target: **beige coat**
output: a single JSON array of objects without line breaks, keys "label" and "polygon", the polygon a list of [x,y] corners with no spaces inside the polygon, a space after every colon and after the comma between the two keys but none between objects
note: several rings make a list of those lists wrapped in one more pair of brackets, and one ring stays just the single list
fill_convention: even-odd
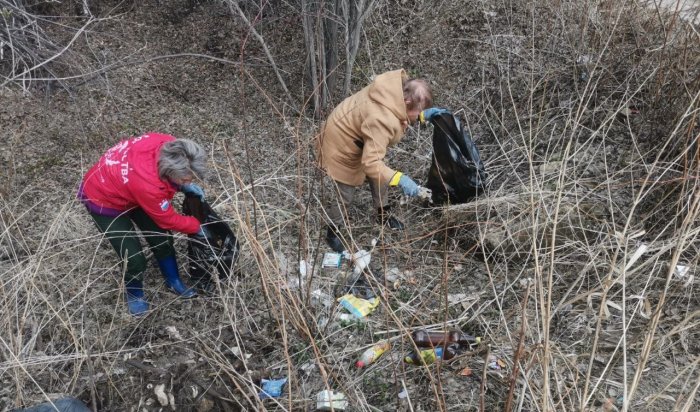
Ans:
[{"label": "beige coat", "polygon": [[366,179],[375,180],[386,186],[396,172],[384,164],[384,158],[388,147],[392,146],[399,142],[405,131],[402,122],[409,122],[403,97],[403,85],[406,75],[403,69],[380,74],[372,83],[339,104],[330,114],[318,137],[317,150],[321,167],[333,180],[353,186],[362,185]]}]

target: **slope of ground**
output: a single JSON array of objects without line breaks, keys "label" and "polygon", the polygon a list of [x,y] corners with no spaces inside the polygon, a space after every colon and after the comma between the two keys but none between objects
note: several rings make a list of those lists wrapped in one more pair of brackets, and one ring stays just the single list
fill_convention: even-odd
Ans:
[{"label": "slope of ground", "polygon": [[[355,281],[349,262],[337,270],[319,267],[324,253],[322,204],[328,195],[314,166],[311,143],[319,123],[310,116],[300,13],[289,3],[267,2],[261,12],[249,3],[245,9],[269,48],[293,99],[290,104],[259,42],[222,2],[190,1],[102,2],[74,48],[85,60],[82,77],[44,84],[25,93],[16,81],[3,87],[0,125],[3,130],[0,251],[1,288],[0,412],[71,394],[100,411],[314,410],[316,393],[328,388],[345,393],[353,410],[539,410],[692,410],[698,395],[698,302],[695,277],[698,265],[698,36],[678,19],[649,7],[582,2],[420,1],[379,1],[367,22],[353,81],[355,91],[381,71],[402,67],[433,82],[438,103],[458,113],[480,147],[491,181],[490,193],[470,204],[434,208],[414,201],[395,207],[410,229],[400,233],[380,230],[369,210],[369,192],[363,188],[352,208],[351,249],[368,249],[373,238],[379,239],[366,280],[382,303],[366,322],[346,324],[336,301]],[[215,294],[184,302],[166,291],[154,267],[145,276],[152,312],[141,320],[128,317],[121,292],[120,265],[73,196],[84,172],[118,138],[153,130],[198,140],[209,150],[212,172],[205,183],[209,200],[236,231],[243,245],[238,273],[220,284]],[[448,361],[429,366],[406,365],[401,359],[412,350],[411,330],[456,328],[484,337],[484,343]],[[422,181],[431,162],[431,127],[414,127],[386,161]],[[392,349],[369,369],[357,370],[353,365],[360,353],[379,339],[391,339]],[[260,400],[260,378],[289,378],[281,399]],[[76,14],[71,2],[44,11],[51,15]],[[161,384],[176,404],[163,406],[154,392]],[[185,238],[176,235],[180,264],[186,266]],[[77,28],[89,20],[84,17],[65,19]],[[687,274],[674,271],[676,264],[689,267]],[[306,262],[305,276],[299,275],[299,260]]]}]

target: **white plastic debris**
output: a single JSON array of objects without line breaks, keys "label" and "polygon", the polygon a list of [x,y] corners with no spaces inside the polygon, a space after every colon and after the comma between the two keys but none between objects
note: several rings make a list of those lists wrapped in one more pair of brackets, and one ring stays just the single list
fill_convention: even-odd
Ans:
[{"label": "white plastic debris", "polygon": [[252,354],[244,353],[239,346],[233,346],[235,347],[230,347],[230,350],[233,355],[241,359],[247,360],[248,359],[252,356]]},{"label": "white plastic debris", "polygon": [[371,254],[375,247],[377,243],[377,239],[376,238],[371,241],[372,248],[368,251],[363,249],[351,255],[346,251],[343,252],[346,259],[352,261],[354,266],[353,271],[354,275],[358,276],[368,267],[371,260]]},{"label": "white plastic debris", "polygon": [[311,292],[311,294],[312,300],[316,300],[315,301],[320,303],[327,308],[330,308],[333,304],[333,298],[319,289],[317,289]]},{"label": "white plastic debris", "polygon": [[336,392],[331,390],[323,390],[317,394],[317,411],[329,411],[334,410],[341,411],[346,409],[348,403],[344,394],[340,392]]},{"label": "white plastic debris", "polygon": [[299,263],[299,272],[302,277],[305,277],[307,274],[307,265],[306,261],[302,259]]},{"label": "white plastic debris", "polygon": [[176,327],[172,326],[166,326],[165,329],[168,335],[171,339],[178,340],[183,340],[183,339]]},{"label": "white plastic debris", "polygon": [[674,272],[675,275],[682,279],[683,278],[688,274],[689,268],[688,266],[681,265],[677,265]]},{"label": "white plastic debris", "polygon": [[683,265],[677,265],[674,271],[674,273],[680,281],[684,281],[684,287],[689,287],[694,281],[694,275],[690,275],[690,267]]},{"label": "white plastic debris", "polygon": [[165,384],[157,384],[154,389],[154,393],[156,396],[158,401],[161,405],[162,406],[167,406],[169,403],[169,398],[167,394],[165,392]]}]

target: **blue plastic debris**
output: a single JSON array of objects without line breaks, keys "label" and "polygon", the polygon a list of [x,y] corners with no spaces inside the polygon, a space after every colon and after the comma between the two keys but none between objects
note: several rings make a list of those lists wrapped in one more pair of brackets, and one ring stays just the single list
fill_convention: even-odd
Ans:
[{"label": "blue plastic debris", "polygon": [[281,379],[272,380],[264,379],[261,380],[261,386],[262,390],[259,394],[261,399],[276,398],[280,397],[282,394],[284,385],[285,385],[288,379],[286,377]]}]

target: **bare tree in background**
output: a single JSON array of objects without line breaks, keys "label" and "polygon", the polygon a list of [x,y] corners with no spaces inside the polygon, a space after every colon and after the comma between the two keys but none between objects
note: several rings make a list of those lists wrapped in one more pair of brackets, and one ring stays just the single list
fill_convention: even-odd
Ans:
[{"label": "bare tree in background", "polygon": [[361,41],[363,23],[376,4],[376,0],[301,0],[302,19],[305,41],[305,45],[308,55],[308,70],[313,90],[314,113],[320,116],[328,107],[337,84],[340,67],[339,60],[339,50],[344,50],[344,64],[342,96],[349,94],[352,76],[352,71]]}]

